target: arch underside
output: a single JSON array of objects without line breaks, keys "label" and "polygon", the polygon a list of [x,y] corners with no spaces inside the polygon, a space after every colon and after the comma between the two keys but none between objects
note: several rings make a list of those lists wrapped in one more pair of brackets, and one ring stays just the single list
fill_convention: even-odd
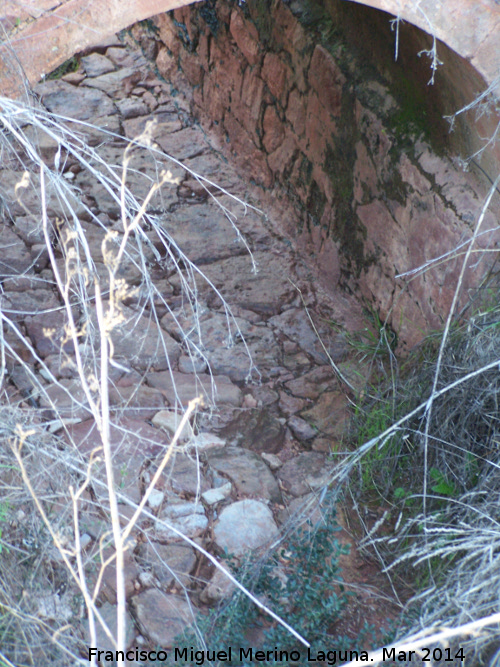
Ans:
[{"label": "arch underside", "polygon": [[[12,75],[16,66],[11,54],[12,50],[31,85],[74,54],[99,43],[111,34],[116,33],[132,24],[192,3],[184,0],[112,0],[105,2],[98,0],[62,0],[54,9],[45,9],[47,3],[37,0],[26,9],[21,9],[15,0],[8,0],[2,4],[3,10],[2,25],[7,35],[0,49],[0,57],[3,63],[0,79],[0,88],[5,96],[19,95],[22,91]],[[495,0],[461,0],[460,4],[453,0],[444,0],[438,3],[431,0],[404,2],[400,0],[364,0],[359,3],[387,12],[418,27],[442,41],[473,65],[483,78],[487,86],[497,84],[500,71],[500,10]]]}]

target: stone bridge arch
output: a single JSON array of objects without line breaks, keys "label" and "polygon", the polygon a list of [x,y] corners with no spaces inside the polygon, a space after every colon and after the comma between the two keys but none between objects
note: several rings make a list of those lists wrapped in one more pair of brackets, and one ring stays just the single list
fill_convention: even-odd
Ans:
[{"label": "stone bridge arch", "polygon": [[[33,0],[29,6],[14,0],[3,0],[0,19],[4,34],[0,54],[0,89],[2,94],[11,96],[19,93],[12,50],[22,66],[29,82],[34,84],[43,74],[51,71],[72,55],[139,21],[193,3],[189,0],[79,0]],[[355,0],[360,4],[384,11],[404,21],[411,23],[445,43],[474,67],[484,80],[486,86],[499,86],[500,68],[500,6],[497,0],[441,0]]]},{"label": "stone bridge arch", "polygon": [[[122,29],[154,16],[160,44],[155,66],[164,79],[185,94],[195,118],[247,178],[263,188],[263,196],[271,196],[280,187],[289,194],[290,215],[279,222],[314,262],[329,290],[339,284],[361,295],[383,319],[392,313],[390,323],[408,348],[426,331],[439,328],[455,282],[456,262],[442,273],[396,284],[398,279],[451,249],[470,233],[476,210],[500,169],[500,142],[484,140],[499,134],[500,126],[497,114],[462,114],[456,124],[459,130],[450,134],[444,117],[471,103],[481,91],[500,89],[500,7],[496,0],[463,0],[457,8],[454,0],[365,0],[296,0],[209,2],[208,9],[215,12],[215,32],[201,4],[172,0],[34,0],[28,13],[16,17],[14,0],[7,0],[3,23],[11,37],[0,49],[0,85],[2,94],[18,95],[24,91],[21,67],[31,85],[75,53],[90,49]],[[339,48],[361,47],[341,68],[319,42],[310,43],[307,23],[300,28],[306,47],[301,50],[294,38],[297,15],[309,10],[322,12],[316,26],[322,29],[325,20],[342,29],[345,38]],[[424,119],[431,134],[428,145],[420,144],[404,125],[405,112],[411,113],[411,122]],[[426,85],[432,72],[426,59],[415,57],[422,50],[431,52],[436,42],[440,61],[435,87]],[[455,157],[469,157],[481,153],[481,161],[472,174],[463,175]],[[383,125],[389,108],[397,108],[403,119],[398,127]],[[491,214],[488,242],[497,246],[498,223]],[[394,41],[397,28],[401,30],[399,60],[394,64]],[[366,64],[376,63],[371,81],[361,81]],[[406,141],[404,145],[387,137],[392,127]],[[470,279],[470,288],[480,283],[480,268]],[[412,165],[406,153],[419,150]],[[135,26],[144,33],[147,26]],[[442,158],[433,151],[439,147]]]}]

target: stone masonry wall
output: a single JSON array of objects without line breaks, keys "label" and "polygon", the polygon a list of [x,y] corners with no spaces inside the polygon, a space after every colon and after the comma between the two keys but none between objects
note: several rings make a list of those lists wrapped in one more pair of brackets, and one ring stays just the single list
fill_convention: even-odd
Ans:
[{"label": "stone masonry wall", "polygon": [[[450,306],[461,265],[454,252],[420,274],[398,277],[460,247],[471,237],[489,182],[457,168],[448,153],[446,125],[437,106],[439,90],[427,91],[428,64],[417,58],[415,49],[425,38],[412,26],[400,37],[402,65],[394,65],[387,14],[332,0],[324,6],[288,6],[281,0],[235,4],[214,0],[157,16],[149,36],[142,29],[140,39],[160,41],[156,61],[159,74],[188,99],[195,116],[244,176],[268,192],[275,210],[280,210],[280,223],[300,250],[308,254],[323,284],[332,290],[339,286],[358,294],[397,334],[401,351],[417,342],[426,331],[441,327]],[[463,296],[480,281],[496,252],[477,255],[465,275]],[[499,235],[494,231],[481,235],[478,247],[494,249]],[[488,213],[481,229],[485,232],[496,227],[494,216]]]}]

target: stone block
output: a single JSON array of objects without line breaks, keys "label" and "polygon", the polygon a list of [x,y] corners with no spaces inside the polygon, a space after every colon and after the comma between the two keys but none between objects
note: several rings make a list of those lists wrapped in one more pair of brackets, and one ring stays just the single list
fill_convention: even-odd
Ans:
[{"label": "stone block", "polygon": [[167,48],[173,56],[178,56],[182,44],[178,38],[176,29],[171,18],[167,13],[157,15],[154,19],[154,21],[159,30],[159,36],[160,40]]},{"label": "stone block", "polygon": [[346,80],[340,69],[334,59],[323,46],[317,45],[313,53],[308,74],[308,80],[310,85],[316,92],[320,101],[329,111],[333,116],[340,116],[341,110],[342,88]]},{"label": "stone block", "polygon": [[161,47],[158,53],[156,61],[157,68],[160,75],[168,81],[170,81],[174,73],[177,72],[178,67],[177,58],[172,55],[167,48]]},{"label": "stone block", "polygon": [[271,153],[277,149],[282,144],[285,134],[282,122],[278,115],[274,106],[267,106],[263,118],[263,132],[264,130],[263,143],[264,147],[267,153]]},{"label": "stone block", "polygon": [[306,123],[306,101],[304,96],[296,89],[295,89],[290,92],[286,114],[286,118],[291,124],[296,135],[300,137],[304,134]]},{"label": "stone block", "polygon": [[264,59],[261,75],[273,96],[284,104],[288,96],[289,88],[293,78],[292,72],[287,64],[275,53],[268,52]]},{"label": "stone block", "polygon": [[250,65],[255,65],[260,61],[259,36],[256,26],[250,21],[245,19],[239,10],[234,9],[231,15],[230,28],[230,32],[238,47]]},{"label": "stone block", "polygon": [[300,143],[304,145],[304,151],[313,164],[320,165],[324,164],[326,153],[326,141],[336,130],[335,122],[331,117],[329,111],[321,102],[318,95],[314,91],[310,91],[307,103],[305,140]]},{"label": "stone block", "polygon": [[243,78],[241,84],[241,93],[240,97],[241,101],[250,111],[250,119],[255,123],[259,120],[261,106],[264,95],[264,82],[256,73],[254,69],[247,67],[243,75]]},{"label": "stone block", "polygon": [[196,54],[192,54],[183,50],[180,54],[180,66],[189,83],[193,86],[199,86],[203,80],[204,72],[199,58]]},{"label": "stone block", "polygon": [[252,178],[265,187],[270,187],[273,180],[271,172],[267,164],[264,153],[256,147],[254,142],[249,134],[232,113],[227,113],[224,124],[231,146],[231,151],[239,166],[247,178]]},{"label": "stone block", "polygon": [[218,94],[216,83],[211,77],[205,76],[203,83],[203,106],[200,110],[200,119],[202,123],[205,117],[207,121],[203,123],[205,127],[209,127],[214,123],[220,123],[224,115],[225,108],[223,103]]},{"label": "stone block", "polygon": [[276,150],[268,155],[267,162],[275,178],[276,177],[280,177],[284,174],[288,174],[292,172],[294,160],[295,160],[298,150],[297,142],[295,137],[288,128],[285,131],[285,136],[283,140]]}]

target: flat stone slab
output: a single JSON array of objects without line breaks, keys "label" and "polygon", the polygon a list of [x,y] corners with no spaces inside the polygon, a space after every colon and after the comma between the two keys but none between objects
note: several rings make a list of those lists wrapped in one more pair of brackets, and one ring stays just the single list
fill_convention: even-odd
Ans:
[{"label": "flat stone slab", "polygon": [[345,394],[340,391],[335,391],[331,392],[324,392],[313,407],[301,414],[311,425],[323,433],[337,440],[341,439],[344,433],[349,417],[349,410],[350,404]]},{"label": "flat stone slab", "polygon": [[[160,483],[171,490],[176,494],[184,497],[189,496],[198,496],[210,487],[196,459],[181,453],[177,453],[174,458],[170,460],[160,479]],[[153,465],[150,469],[150,474],[153,475],[155,467]]]},{"label": "flat stone slab", "polygon": [[201,502],[181,502],[179,503],[166,504],[162,511],[161,516],[156,522],[156,533],[159,540],[168,541],[172,541],[181,539],[176,530],[188,537],[196,537],[202,534],[208,526],[208,520],[205,514],[204,508]]},{"label": "flat stone slab", "polygon": [[113,102],[103,91],[90,88],[78,88],[62,80],[46,81],[35,86],[35,92],[41,96],[42,102],[47,109],[53,113],[80,120],[91,120],[97,117],[109,116],[117,113],[117,109]]},{"label": "flat stone slab", "polygon": [[[302,308],[292,308],[270,319],[269,324],[277,328],[291,340],[297,342],[304,352],[310,355],[316,363],[321,364],[328,363],[328,358],[318,337],[312,326],[306,311]],[[320,333],[322,341],[329,353],[336,362],[345,356],[345,344],[338,340],[323,326]]]},{"label": "flat stone slab", "polygon": [[81,58],[81,63],[87,76],[92,77],[97,77],[115,70],[115,66],[107,57],[97,53],[92,53]]},{"label": "flat stone slab", "polygon": [[[117,627],[117,606],[106,602],[99,607],[99,612],[114,637],[116,637]],[[103,629],[100,623],[96,619],[96,644],[95,648],[108,651],[114,651],[115,647]],[[126,646],[130,645],[136,634],[134,622],[127,610],[126,615]],[[87,621],[86,628],[86,635],[90,643],[90,633]]]},{"label": "flat stone slab", "polygon": [[140,566],[148,570],[152,570],[156,578],[165,589],[171,586],[175,581],[187,586],[190,580],[189,575],[193,568],[196,562],[196,558],[192,548],[190,546],[182,544],[171,544],[165,545],[158,542],[148,542],[143,544],[139,547],[138,560]]},{"label": "flat stone slab", "polygon": [[[168,444],[161,432],[142,421],[133,419],[123,418],[118,425],[111,423],[110,435],[115,481],[118,491],[137,503],[141,498],[141,471],[148,458],[152,458],[164,452]],[[84,456],[89,457],[92,451],[96,450],[101,460],[93,465],[93,478],[106,483],[106,475],[104,463],[102,459],[102,444],[98,429],[93,418],[68,427],[69,437],[69,443],[75,446]],[[106,487],[95,484],[94,491],[98,497],[107,497]]]},{"label": "flat stone slab", "polygon": [[275,453],[280,451],[283,445],[285,437],[285,427],[276,417],[269,412],[260,408],[243,410],[221,432],[228,442],[259,453],[264,452],[268,452]]},{"label": "flat stone slab", "polygon": [[167,594],[153,588],[147,590],[132,598],[131,602],[141,632],[163,648],[169,648],[176,636],[180,635],[191,623],[193,619],[193,610],[184,597]]},{"label": "flat stone slab", "polygon": [[278,534],[278,528],[275,522],[271,511],[263,502],[247,499],[231,504],[222,511],[214,529],[215,541],[220,548],[230,554],[237,556],[243,556],[252,550],[263,546]]},{"label": "flat stone slab", "polygon": [[279,487],[274,477],[265,462],[255,453],[247,449],[233,446],[229,446],[222,448],[215,448],[208,451],[206,455],[210,467],[214,470],[227,476],[233,483],[238,493],[242,495],[266,499],[275,502],[279,502],[281,498]]},{"label": "flat stone slab", "polygon": [[290,495],[297,497],[310,493],[312,491],[328,484],[333,464],[326,461],[326,457],[322,454],[318,452],[303,452],[297,457],[286,462],[278,472],[277,474],[283,486]]},{"label": "flat stone slab", "polygon": [[[190,401],[201,394],[209,404],[213,404],[212,395],[212,382],[210,376],[205,374],[198,375],[192,374],[185,374],[178,372],[161,371],[147,373],[146,378],[149,385],[160,390],[171,405],[179,404],[186,407]],[[216,403],[228,404],[236,406],[241,405],[242,395],[241,390],[225,376],[213,376],[213,380],[216,390],[215,399]]]},{"label": "flat stone slab", "polygon": [[301,376],[287,382],[285,384],[286,389],[295,397],[316,400],[321,393],[338,385],[333,369],[326,365],[315,368]]}]

